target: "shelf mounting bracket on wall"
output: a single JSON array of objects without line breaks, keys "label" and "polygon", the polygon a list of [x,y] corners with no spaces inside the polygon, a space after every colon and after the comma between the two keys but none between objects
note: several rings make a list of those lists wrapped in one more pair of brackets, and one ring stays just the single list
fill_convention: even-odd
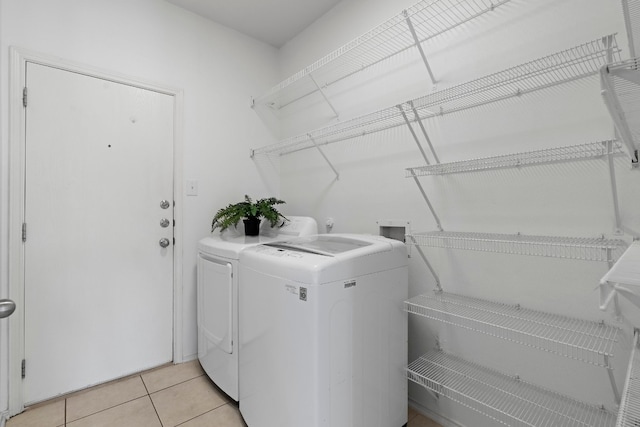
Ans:
[{"label": "shelf mounting bracket on wall", "polygon": [[[430,165],[428,158],[420,142],[418,137],[413,128],[401,104],[397,105],[397,106],[416,144],[421,154],[427,165]],[[427,136],[427,140],[429,140],[428,138]]]},{"label": "shelf mounting bracket on wall", "polygon": [[313,143],[315,147],[319,152],[330,167],[333,171],[336,176],[336,180],[339,180],[339,174],[331,162],[320,147],[312,136],[311,134],[307,134],[309,140]]},{"label": "shelf mounting bracket on wall", "polygon": [[640,85],[640,72],[623,69],[617,69],[613,70],[608,66],[603,66],[600,71],[601,93],[606,107],[613,121],[620,138],[624,143],[631,158],[632,166],[637,167],[638,163],[638,148],[634,140],[632,131],[629,127],[627,119],[623,108],[612,84],[610,76],[615,72],[615,76]]},{"label": "shelf mounting bracket on wall", "polygon": [[428,73],[430,77],[432,83],[435,84],[436,80],[434,76],[423,49],[407,10],[405,10],[401,13],[403,13],[405,20],[413,38],[416,46],[419,51]]},{"label": "shelf mounting bracket on wall", "polygon": [[340,117],[339,116],[338,112],[336,110],[326,94],[324,90],[317,82],[311,73],[307,74],[311,80],[333,112],[336,118]]},{"label": "shelf mounting bracket on wall", "polygon": [[614,141],[610,140],[605,142],[607,150],[608,170],[609,170],[611,189],[613,206],[615,221],[615,228],[614,232],[617,236],[623,234],[623,228],[621,223],[619,205],[617,188],[617,184],[615,174],[615,167],[613,159],[614,153]]},{"label": "shelf mounting bracket on wall", "polygon": [[439,277],[432,266],[422,249],[417,243],[414,237],[412,236],[406,236],[411,239],[421,257],[425,263],[430,272],[434,278],[436,282],[436,288],[438,292],[442,292],[443,290],[441,286],[440,280]]},{"label": "shelf mounting bracket on wall", "polygon": [[634,39],[633,28],[632,24],[631,13],[629,5],[629,0],[623,0],[622,3],[623,12],[626,30],[627,30],[627,34],[629,46],[630,56],[632,57],[636,57],[635,41]]},{"label": "shelf mounting bracket on wall", "polygon": [[428,206],[428,207],[436,222],[436,225],[439,231],[443,231],[440,220],[433,207],[426,193],[414,171],[411,171],[412,177],[417,185],[424,199]]},{"label": "shelf mounting bracket on wall", "polygon": [[427,143],[434,157],[436,163],[439,165],[440,161],[437,155],[430,139],[422,121],[417,110],[414,105],[413,100],[409,101],[408,100],[408,104],[411,108],[415,116],[415,120],[419,125],[421,129]]}]

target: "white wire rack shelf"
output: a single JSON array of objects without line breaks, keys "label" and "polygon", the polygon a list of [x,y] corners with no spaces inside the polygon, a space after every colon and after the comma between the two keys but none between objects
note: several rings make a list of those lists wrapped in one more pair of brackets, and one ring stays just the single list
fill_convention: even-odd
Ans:
[{"label": "white wire rack shelf", "polygon": [[433,351],[422,356],[408,366],[407,373],[409,380],[486,416],[503,425],[515,427],[524,426],[561,426],[566,427],[583,426],[614,427],[616,420],[615,415],[608,411],[543,388],[440,351]]},{"label": "white wire rack shelf", "polygon": [[506,234],[459,232],[434,231],[421,233],[407,234],[406,241],[410,244],[421,246],[511,254],[560,258],[592,261],[613,262],[621,256],[628,244],[622,240],[599,238],[580,238],[549,236],[536,236],[516,234],[514,235]]},{"label": "white wire rack shelf", "polygon": [[296,73],[272,88],[265,94],[255,99],[255,104],[264,105],[277,110],[346,78],[408,50],[416,47],[416,42],[423,43],[489,12],[509,2],[511,0],[422,0],[403,12],[395,16]]},{"label": "white wire rack shelf", "polygon": [[640,26],[638,25],[640,22],[640,0],[622,0],[622,4],[629,44],[630,56],[634,57],[638,56],[640,47]]},{"label": "white wire rack shelf", "polygon": [[640,331],[636,330],[634,336],[634,344],[629,364],[627,375],[617,419],[616,427],[635,427],[640,426],[640,345],[639,341],[640,337]]},{"label": "white wire rack shelf", "polygon": [[561,147],[557,147],[527,152],[444,163],[408,168],[406,170],[406,177],[411,178],[419,176],[441,175],[507,168],[562,162],[583,160],[603,157],[610,154],[623,154],[622,143],[614,140],[609,140]]},{"label": "white wire rack shelf", "polygon": [[607,273],[603,277],[600,281],[600,309],[605,311],[612,301],[614,302],[616,314],[620,315],[619,307],[617,303],[617,295],[619,294],[627,298],[640,309],[640,241],[634,241],[627,249]]},{"label": "white wire rack shelf", "polygon": [[640,146],[640,58],[634,58],[605,66],[601,70],[600,77],[603,99],[614,122],[620,138],[624,142],[625,148],[633,162],[637,165],[638,159],[638,150]]},{"label": "white wire rack shelf", "polygon": [[408,124],[404,117],[414,117],[409,121],[414,122],[507,99],[594,75],[607,63],[610,58],[616,59],[621,56],[614,34],[521,65],[468,82],[432,93],[397,106],[390,107],[285,139],[277,143],[252,150],[252,155],[281,155],[334,143]]},{"label": "white wire rack shelf", "polygon": [[431,294],[418,295],[405,302],[406,309],[409,313],[488,335],[569,358],[575,360],[611,369],[611,359],[621,331],[620,329],[600,322],[587,321],[523,308],[519,306],[500,303],[443,292],[435,292]]}]

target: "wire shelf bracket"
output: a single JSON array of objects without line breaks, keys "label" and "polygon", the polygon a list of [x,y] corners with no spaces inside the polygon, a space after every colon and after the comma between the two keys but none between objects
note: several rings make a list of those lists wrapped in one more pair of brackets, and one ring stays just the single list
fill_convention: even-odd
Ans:
[{"label": "wire shelf bracket", "polygon": [[622,295],[640,309],[640,241],[634,241],[613,266],[603,277],[600,281],[600,309],[605,311],[613,301],[615,316],[621,317],[621,313],[618,302],[618,295]]},{"label": "wire shelf bracket", "polygon": [[335,118],[339,118],[339,114],[337,110],[335,108],[326,94],[323,88],[318,84],[316,80],[311,73],[307,74],[312,81],[317,90],[322,96],[322,97],[331,109],[333,111]]},{"label": "wire shelf bracket", "polygon": [[337,178],[334,179],[339,180],[339,173],[333,165],[319,145],[317,143],[313,137],[313,136],[309,134],[308,136],[310,140],[314,145],[318,151],[332,170]]},{"label": "wire shelf bracket", "polygon": [[420,192],[428,207],[436,223],[438,230],[443,231],[440,219],[435,211],[431,202],[417,176],[414,176],[414,181],[418,187]]},{"label": "wire shelf bracket", "polygon": [[415,45],[419,52],[426,68],[432,83],[435,84],[436,80],[431,68],[426,57],[426,55],[423,49],[420,41],[417,35],[410,16],[408,11],[404,10],[402,13],[405,18],[408,28],[414,41]]},{"label": "wire shelf bracket", "polygon": [[625,384],[617,418],[616,427],[632,427],[640,425],[640,330],[635,328],[634,335],[634,342],[627,372]]},{"label": "wire shelf bracket", "polygon": [[[440,279],[434,268],[432,266],[421,247],[416,245],[416,249],[417,249],[421,257],[425,263],[430,272],[434,278],[436,283],[436,287],[438,291],[442,291],[441,282],[440,284]],[[416,244],[415,240],[412,235],[406,236],[413,241],[414,245]]]},{"label": "wire shelf bracket", "polygon": [[636,58],[601,67],[600,73],[601,93],[606,107],[614,123],[616,130],[624,144],[633,166],[638,167],[638,137],[640,137],[640,123],[635,117],[640,106],[640,74],[638,58]]},{"label": "wire shelf bracket", "polygon": [[511,376],[495,370],[487,368],[441,351],[431,351],[411,363],[406,370],[408,379],[434,392],[488,417],[500,425],[529,427],[538,426],[589,427],[615,427],[616,415],[600,407],[591,405],[524,381],[516,376]]}]

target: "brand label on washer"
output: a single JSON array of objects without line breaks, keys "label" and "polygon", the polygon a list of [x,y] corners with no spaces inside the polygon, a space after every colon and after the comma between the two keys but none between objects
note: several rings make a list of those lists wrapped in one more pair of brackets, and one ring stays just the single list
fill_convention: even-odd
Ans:
[{"label": "brand label on washer", "polygon": [[344,282],[344,288],[346,289],[357,286],[356,285],[356,280],[352,280],[350,281]]}]

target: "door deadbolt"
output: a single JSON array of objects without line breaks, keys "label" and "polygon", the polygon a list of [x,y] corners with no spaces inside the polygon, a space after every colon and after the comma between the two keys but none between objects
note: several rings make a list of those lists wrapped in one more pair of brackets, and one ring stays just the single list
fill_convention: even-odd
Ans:
[{"label": "door deadbolt", "polygon": [[160,226],[163,228],[165,228],[169,226],[170,224],[170,220],[166,218],[162,218],[160,221]]},{"label": "door deadbolt", "polygon": [[165,238],[163,238],[159,240],[159,243],[160,247],[165,248],[169,246],[170,244],[170,243],[169,239]]},{"label": "door deadbolt", "polygon": [[170,202],[167,200],[162,200],[160,203],[160,207],[163,209],[168,209],[170,206]]}]

